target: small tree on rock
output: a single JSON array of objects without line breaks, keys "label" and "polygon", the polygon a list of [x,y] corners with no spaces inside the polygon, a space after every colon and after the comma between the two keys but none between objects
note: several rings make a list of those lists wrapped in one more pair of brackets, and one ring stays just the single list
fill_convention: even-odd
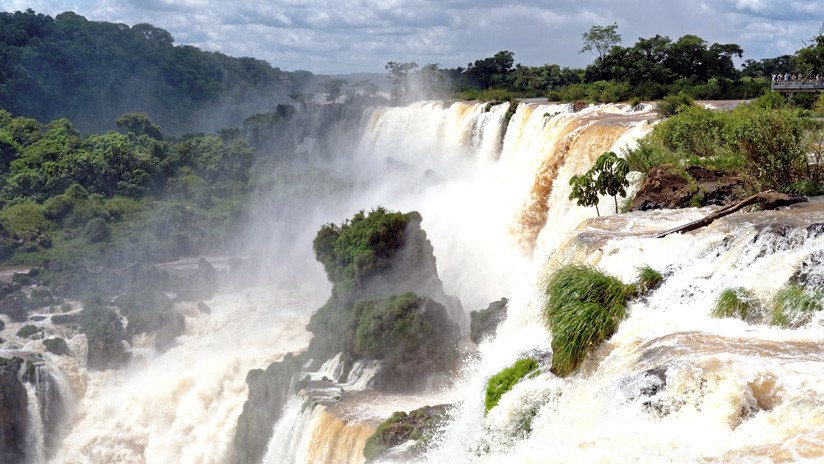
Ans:
[{"label": "small tree on rock", "polygon": [[598,191],[592,170],[583,174],[574,176],[569,180],[572,187],[572,191],[569,197],[570,200],[577,200],[577,204],[584,207],[595,206],[597,215],[600,216],[598,205],[599,200],[598,195]]},{"label": "small tree on rock", "polygon": [[615,205],[615,213],[618,214],[617,195],[626,196],[626,187],[630,184],[627,178],[629,171],[629,165],[623,158],[619,158],[614,152],[604,152],[596,161],[591,171],[595,177],[595,184],[597,189],[600,194],[607,194],[613,197]]}]

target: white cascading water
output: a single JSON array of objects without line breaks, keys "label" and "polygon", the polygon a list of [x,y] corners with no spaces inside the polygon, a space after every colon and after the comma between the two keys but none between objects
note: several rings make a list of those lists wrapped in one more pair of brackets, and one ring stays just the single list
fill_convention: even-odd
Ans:
[{"label": "white cascading water", "polygon": [[[363,443],[378,422],[393,412],[448,401],[458,404],[434,447],[422,460],[429,463],[500,462],[725,462],[771,456],[777,463],[798,460],[824,439],[824,402],[819,402],[824,369],[820,328],[787,331],[708,317],[720,288],[745,286],[766,302],[812,250],[824,247],[820,239],[758,238],[751,223],[730,218],[700,232],[657,239],[641,237],[640,232],[665,229],[703,214],[694,210],[618,215],[587,222],[596,212],[568,201],[570,177],[585,171],[604,150],[620,151],[651,130],[652,111],[631,111],[624,105],[604,105],[572,113],[566,105],[520,104],[505,128],[508,104],[425,102],[402,108],[376,108],[364,119],[356,151],[335,166],[358,187],[317,213],[318,223],[339,222],[357,210],[380,205],[400,211],[420,210],[446,292],[460,297],[467,311],[481,308],[503,296],[510,298],[509,314],[495,338],[481,344],[478,361],[464,366],[451,390],[421,397],[379,398],[369,395],[368,379],[375,366],[360,365],[361,379],[336,388],[362,397],[360,413],[337,410],[333,404],[313,405],[303,397],[290,399],[273,430],[264,463],[361,463]],[[231,445],[237,418],[247,394],[245,374],[306,346],[310,335],[304,330],[309,315],[328,295],[328,282],[311,282],[307,291],[267,288],[215,297],[209,317],[192,308],[186,313],[187,329],[174,348],[119,371],[89,373],[79,363],[61,365],[80,400],[54,462],[233,463]],[[572,259],[587,262],[628,281],[643,263],[665,272],[667,279],[648,299],[631,304],[630,316],[578,375],[564,380],[547,373],[518,384],[486,418],[482,412],[485,380],[531,350],[549,351],[550,339],[540,315],[546,272]],[[634,393],[647,378],[643,372],[665,368],[666,387],[655,393],[653,409]],[[340,358],[325,363],[319,376],[338,382]],[[613,198],[602,198],[601,215],[613,214]],[[524,420],[531,422],[531,433],[523,432]]]}]

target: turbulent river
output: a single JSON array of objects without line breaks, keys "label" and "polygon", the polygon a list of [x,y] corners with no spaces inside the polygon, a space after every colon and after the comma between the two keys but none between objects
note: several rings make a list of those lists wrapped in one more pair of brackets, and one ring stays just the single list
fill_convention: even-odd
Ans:
[{"label": "turbulent river", "polygon": [[[233,463],[232,438],[247,393],[246,373],[306,347],[311,336],[304,328],[313,310],[322,304],[330,290],[311,254],[312,233],[323,223],[339,222],[357,210],[382,205],[394,210],[420,212],[447,292],[459,296],[468,312],[505,296],[510,299],[508,315],[494,338],[480,343],[478,356],[464,364],[450,385],[420,396],[378,395],[367,388],[373,365],[357,364],[343,389],[348,396],[339,404],[291,398],[271,433],[263,463],[363,463],[363,445],[378,423],[397,410],[410,410],[427,404],[454,403],[454,409],[421,463],[611,463],[820,462],[824,457],[824,328],[817,318],[801,329],[789,330],[709,316],[717,296],[724,288],[745,287],[766,303],[812,255],[824,251],[824,236],[806,225],[824,222],[824,205],[815,201],[790,211],[736,214],[693,233],[651,238],[652,233],[699,218],[708,211],[693,209],[613,215],[612,198],[602,198],[601,217],[569,200],[569,178],[588,169],[604,150],[620,153],[652,129],[656,116],[649,108],[633,110],[622,104],[591,107],[573,114],[566,105],[521,103],[507,121],[509,104],[428,102],[364,112],[343,153],[316,178],[337,180],[310,192],[318,201],[302,216],[301,230],[283,238],[265,224],[293,217],[276,211],[256,225],[259,243],[288,242],[289,258],[272,271],[281,282],[242,291],[222,293],[210,301],[211,316],[183,306],[187,330],[174,347],[159,355],[148,349],[125,369],[93,373],[72,358],[48,356],[71,399],[65,431],[50,461],[72,463]],[[550,337],[540,316],[547,273],[570,261],[589,263],[628,282],[646,264],[664,273],[664,284],[648,297],[633,302],[618,332],[599,348],[576,375],[563,379],[548,373],[518,383],[486,417],[483,404],[485,380],[527,353],[550,351]],[[337,380],[339,360],[331,359],[317,375]],[[75,351],[82,350],[81,338],[69,341]],[[529,416],[531,432],[518,426]],[[263,240],[267,229],[277,237]]]}]

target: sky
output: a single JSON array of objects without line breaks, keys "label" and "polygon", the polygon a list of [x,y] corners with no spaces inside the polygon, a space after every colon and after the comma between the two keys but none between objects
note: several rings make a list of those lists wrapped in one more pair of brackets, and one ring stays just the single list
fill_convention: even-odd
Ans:
[{"label": "sky", "polygon": [[759,59],[794,52],[819,31],[824,19],[824,0],[505,0],[153,0],[0,0],[1,11],[32,10],[52,15],[71,10],[89,19],[129,24],[150,23],[171,32],[177,44],[187,44],[232,55],[257,57],[285,70],[305,69],[316,73],[382,72],[387,61],[415,61],[419,63],[438,63],[443,67],[462,66],[501,50],[513,50],[517,62],[529,65],[555,63],[565,66],[584,66],[592,61],[592,55],[580,54],[581,34],[591,26],[617,23],[625,45],[631,45],[637,38],[661,34],[674,38],[693,33],[711,42],[736,43],[744,47],[745,57]]}]

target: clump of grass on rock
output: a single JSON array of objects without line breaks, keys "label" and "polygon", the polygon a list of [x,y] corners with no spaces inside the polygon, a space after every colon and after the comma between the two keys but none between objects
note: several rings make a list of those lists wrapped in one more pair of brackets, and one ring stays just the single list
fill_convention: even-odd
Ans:
[{"label": "clump of grass on rock", "polygon": [[626,285],[616,278],[607,275],[590,266],[571,264],[558,269],[550,278],[547,290],[547,300],[543,313],[552,335],[552,372],[560,376],[567,376],[574,372],[587,355],[589,351],[613,335],[622,319],[626,316],[626,305],[628,300],[636,295],[639,290],[637,285]]},{"label": "clump of grass on rock", "polygon": [[802,286],[795,284],[790,284],[778,292],[772,300],[772,311],[770,324],[780,326],[786,328],[795,328],[800,327],[810,322],[814,313],[824,309],[824,305],[822,305],[822,294],[818,292],[808,291]]},{"label": "clump of grass on rock", "polygon": [[756,306],[756,300],[750,291],[740,287],[725,289],[721,293],[716,301],[716,304],[711,314],[715,318],[736,318],[746,321],[752,319]]},{"label": "clump of grass on rock", "polygon": [[519,382],[528,375],[533,373],[538,374],[539,364],[537,360],[533,358],[525,358],[517,361],[511,366],[492,376],[487,383],[485,402],[485,414],[487,413],[499,403],[501,397],[508,392]]}]

